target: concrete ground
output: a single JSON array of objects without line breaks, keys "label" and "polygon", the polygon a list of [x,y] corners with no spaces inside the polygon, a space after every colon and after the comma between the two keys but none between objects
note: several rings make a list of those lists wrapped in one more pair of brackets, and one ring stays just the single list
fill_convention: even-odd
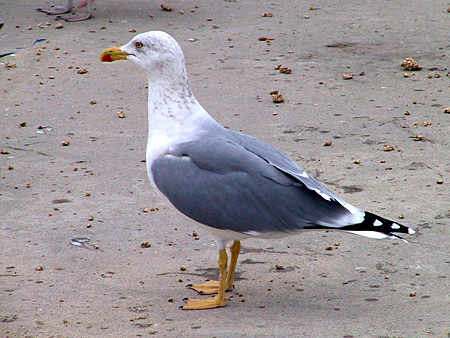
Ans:
[{"label": "concrete ground", "polygon": [[[45,5],[45,0],[15,1],[1,0],[0,54],[15,52],[0,59],[0,230],[0,337],[288,337],[447,337],[450,333],[450,150],[450,95],[448,27],[450,20],[448,1],[269,1],[172,1],[173,11],[161,11],[160,2],[139,0],[96,1],[93,19],[68,24],[34,10]],[[197,296],[185,284],[218,277],[218,254],[209,235],[164,205],[150,188],[145,167],[147,87],[145,75],[130,62],[100,63],[97,58],[104,48],[127,43],[136,33],[161,29],[175,36],[185,52],[191,84],[198,100],[224,126],[250,134],[280,148],[331,189],[350,203],[413,227],[418,233],[407,237],[409,244],[399,241],[380,241],[334,232],[312,232],[279,240],[251,240],[243,242],[235,289],[226,308],[203,311],[182,311],[183,298]],[[419,71],[405,71],[400,65],[405,57],[412,57],[424,67]],[[286,101],[275,105],[269,93],[274,90],[282,91]],[[279,64],[291,68],[291,75],[274,69]],[[353,78],[345,80],[343,74],[354,74]],[[259,41],[262,36],[275,40]],[[117,117],[122,110],[126,118]]]}]

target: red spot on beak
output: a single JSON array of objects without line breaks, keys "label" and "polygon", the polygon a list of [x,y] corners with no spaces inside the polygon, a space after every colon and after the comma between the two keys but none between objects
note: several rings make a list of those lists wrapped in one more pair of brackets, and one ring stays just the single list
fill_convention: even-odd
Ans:
[{"label": "red spot on beak", "polygon": [[112,62],[114,61],[112,57],[110,56],[112,55],[106,54],[108,55],[104,55],[101,59],[102,62]]}]

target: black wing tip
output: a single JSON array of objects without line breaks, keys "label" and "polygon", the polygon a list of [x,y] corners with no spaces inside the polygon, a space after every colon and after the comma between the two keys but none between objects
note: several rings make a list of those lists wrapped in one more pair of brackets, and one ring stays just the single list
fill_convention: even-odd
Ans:
[{"label": "black wing tip", "polygon": [[393,234],[396,233],[403,233],[412,235],[416,232],[407,226],[398,223],[366,211],[365,212],[364,219],[362,222],[342,227],[338,230],[345,230],[354,232],[363,231],[372,231],[382,233],[390,237],[396,237],[402,239],[400,236]]},{"label": "black wing tip", "polygon": [[384,233],[394,235],[392,236],[402,238],[399,236],[392,233],[398,233],[413,234],[416,232],[412,228],[377,215],[370,212],[365,211],[364,221],[360,223],[352,226],[356,226],[360,229],[356,229],[354,230],[369,231],[376,231]]}]

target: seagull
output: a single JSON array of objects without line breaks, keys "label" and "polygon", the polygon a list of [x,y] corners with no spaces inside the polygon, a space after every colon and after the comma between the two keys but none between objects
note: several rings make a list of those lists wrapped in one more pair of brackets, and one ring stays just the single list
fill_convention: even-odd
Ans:
[{"label": "seagull", "polygon": [[[234,275],[242,240],[250,238],[276,239],[312,230],[338,230],[377,239],[390,238],[402,238],[393,232],[415,234],[413,229],[353,206],[332,193],[279,150],[250,136],[226,129],[213,119],[195,98],[188,81],[184,55],[180,46],[169,34],[159,31],[150,31],[136,36],[124,46],[108,48],[101,53],[100,62],[110,62],[120,60],[130,60],[148,74],[148,140],[146,152],[146,161],[148,176],[153,187],[166,202],[212,235],[219,251],[220,281],[211,281],[190,287],[201,294],[217,294],[217,296],[200,299],[187,299],[182,309],[187,310],[209,309],[226,306],[226,292],[234,288]],[[232,242],[230,249],[231,256],[228,270],[228,256],[225,248]]]},{"label": "seagull", "polygon": [[78,13],[62,17],[58,14],[63,14],[67,13],[71,11],[73,7],[73,0],[67,0],[67,6],[55,6],[53,5],[48,8],[37,8],[36,11],[45,13],[51,15],[58,15],[57,18],[61,18],[65,20],[70,22],[81,21],[86,20],[92,17],[93,13],[93,9],[92,4],[95,0],[85,0],[77,7],[80,8],[87,6],[88,7],[88,11],[84,13]]}]

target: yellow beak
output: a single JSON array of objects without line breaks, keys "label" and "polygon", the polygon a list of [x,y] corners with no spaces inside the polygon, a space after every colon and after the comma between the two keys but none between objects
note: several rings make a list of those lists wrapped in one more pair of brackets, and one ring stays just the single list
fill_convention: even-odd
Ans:
[{"label": "yellow beak", "polygon": [[100,61],[103,62],[111,62],[119,60],[126,60],[126,59],[129,54],[125,52],[120,50],[121,47],[114,47],[106,49],[101,53],[100,57]]}]

